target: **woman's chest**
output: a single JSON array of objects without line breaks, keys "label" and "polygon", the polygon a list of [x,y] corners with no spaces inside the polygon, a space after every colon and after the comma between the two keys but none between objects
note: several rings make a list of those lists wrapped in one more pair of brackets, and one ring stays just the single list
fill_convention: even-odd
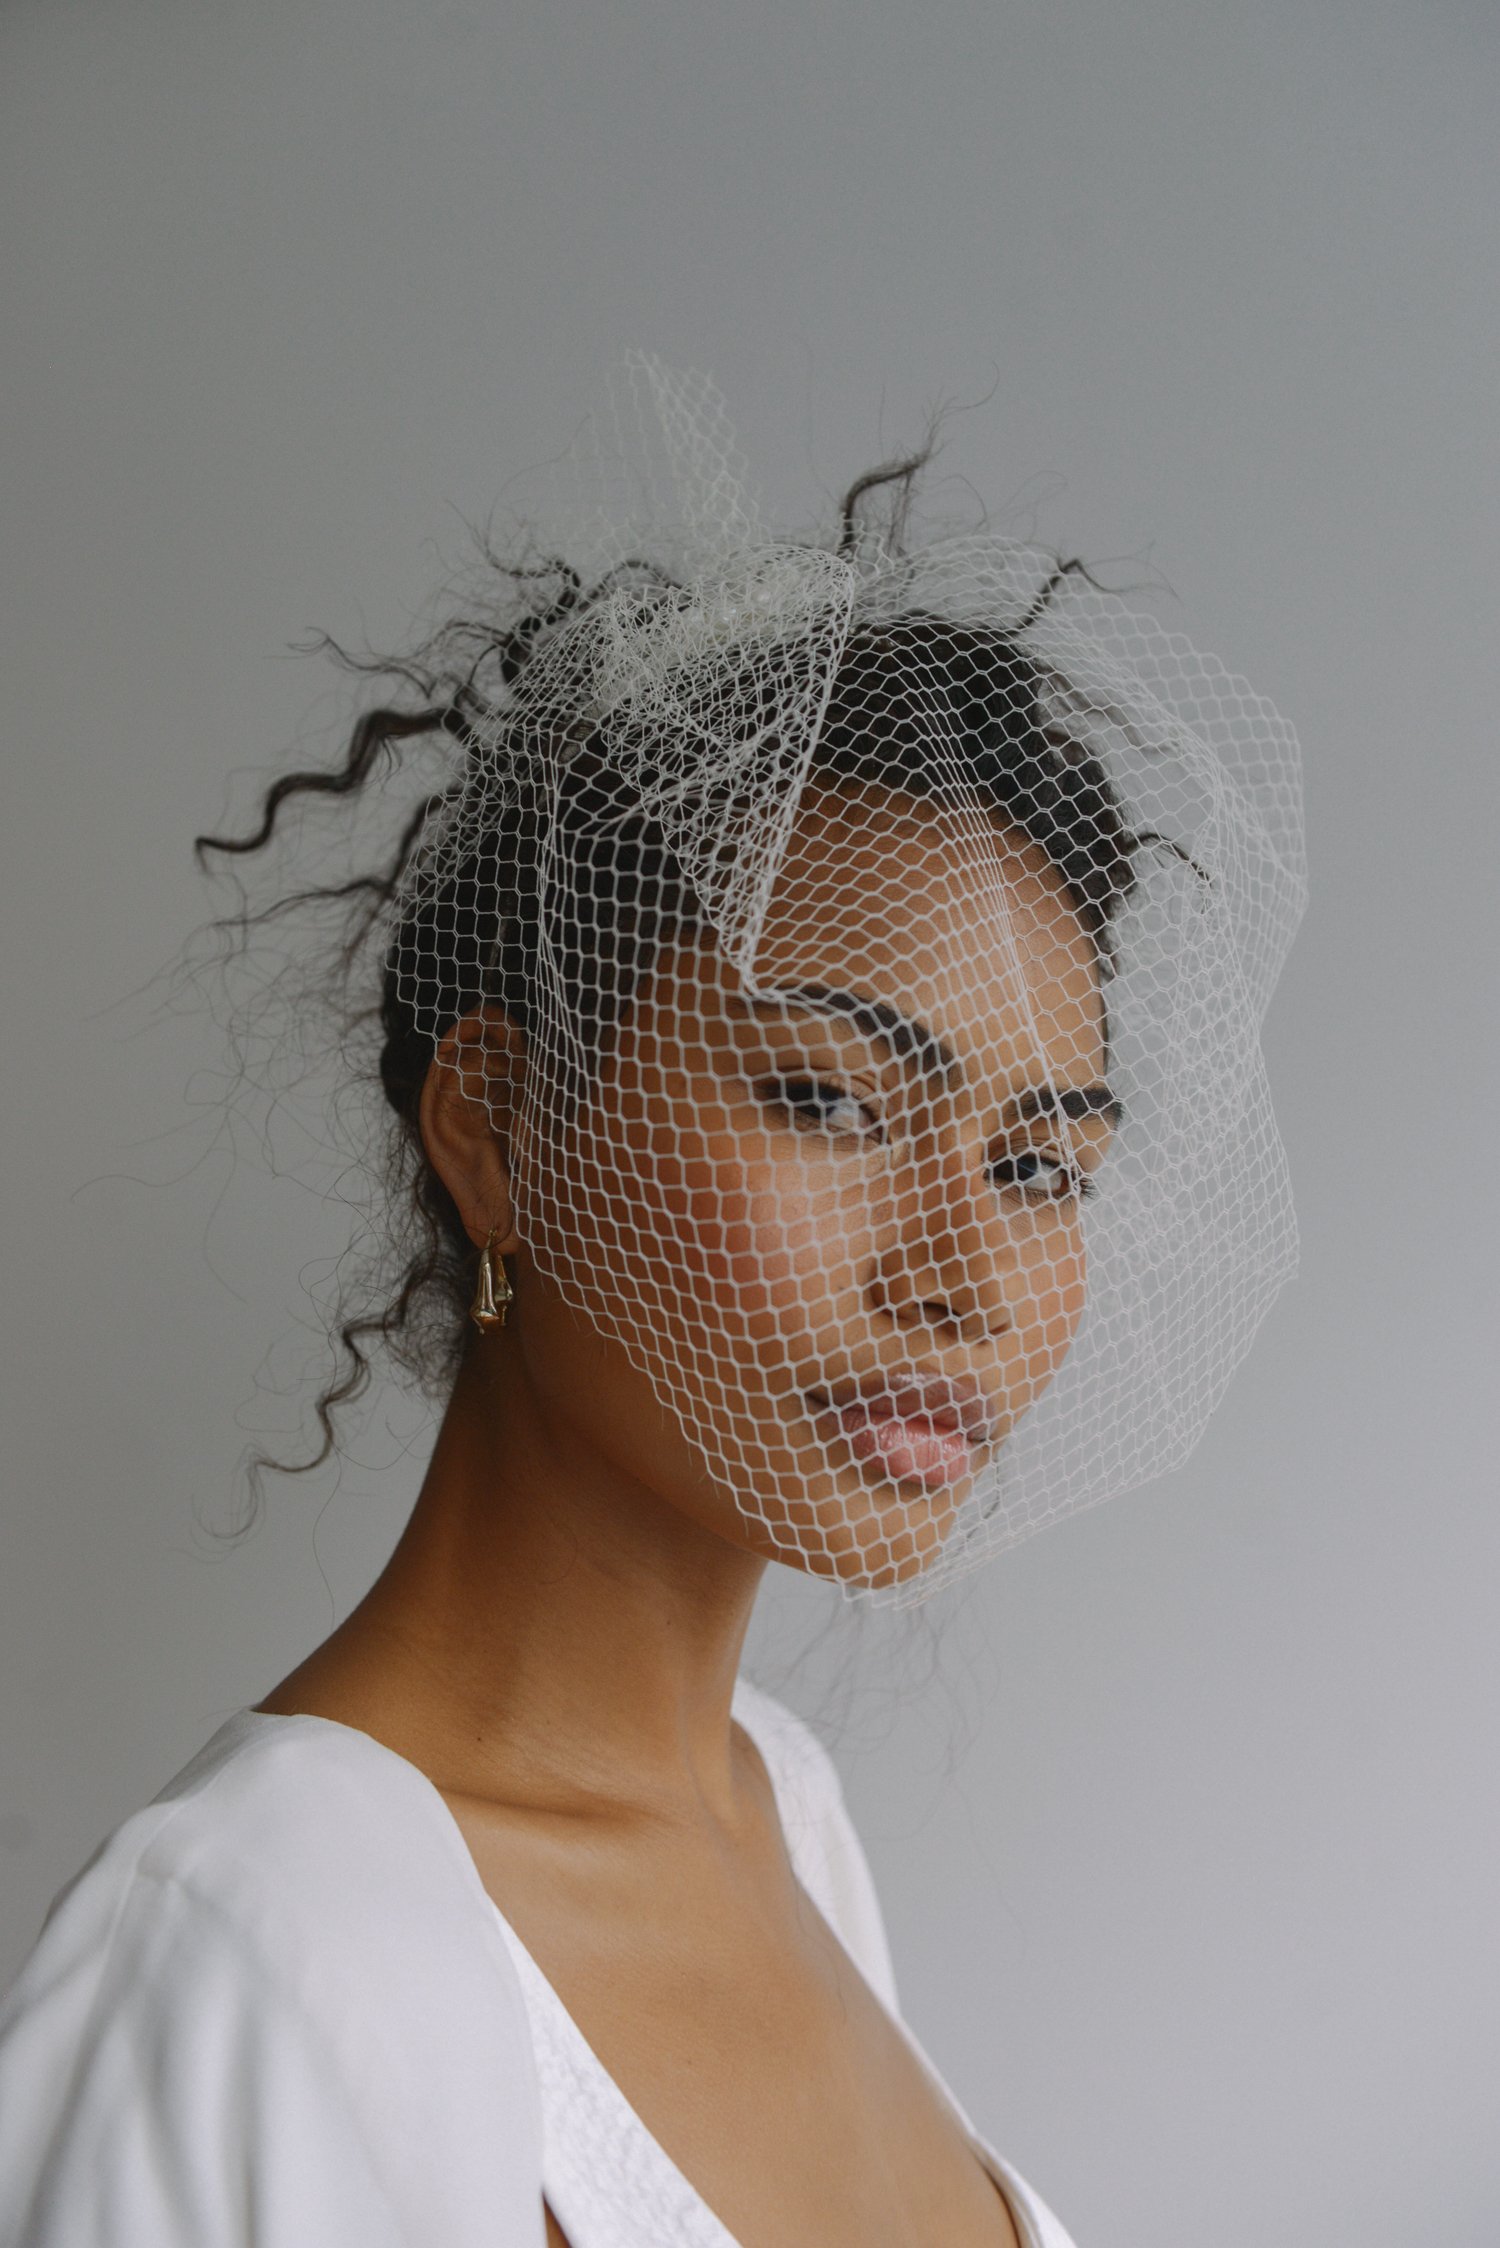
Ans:
[{"label": "woman's chest", "polygon": [[[823,2005],[763,1985],[752,1991],[710,1983],[696,2004],[673,2009],[658,2003],[642,2016],[638,2034],[619,2036],[596,2021],[592,2047],[607,2085],[629,2111],[624,2133],[614,2100],[576,2099],[576,2078],[545,2118],[549,2148],[574,2139],[559,2177],[577,2163],[623,2156],[618,2176],[648,2225],[653,2186],[662,2183],[659,2217],[678,2207],[677,2180],[630,2156],[629,2130],[643,2130],[739,2248],[1001,2248],[1020,2248],[1007,2206],[958,2126],[894,2030],[870,2018],[854,1992],[843,2020],[823,2019]],[[687,2230],[648,2232],[656,2248],[681,2239],[696,2248],[724,2248],[713,2225],[698,2226],[691,2211]],[[573,2240],[554,2217],[548,2237],[554,2248],[606,2248],[587,2228]]]},{"label": "woman's chest", "polygon": [[[688,2203],[689,2238],[723,2248],[713,2220],[742,2248],[1019,2248],[1008,2208],[901,2033],[810,1901],[791,1879],[698,1863],[679,1850],[646,1881],[596,1870],[542,1883],[513,1854],[476,1852],[476,1863],[518,1947],[542,2086],[549,2186],[559,2212],[549,2218],[551,2248],[604,2248],[582,2223],[568,2240],[569,2179],[589,2207],[605,2167],[623,2206],[660,2192],[663,2205]],[[662,2248],[679,2236],[638,2209],[647,2237]]]}]

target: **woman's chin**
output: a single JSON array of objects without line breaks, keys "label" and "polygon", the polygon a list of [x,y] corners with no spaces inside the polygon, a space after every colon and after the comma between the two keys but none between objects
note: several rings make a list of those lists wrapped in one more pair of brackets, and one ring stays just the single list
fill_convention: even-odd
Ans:
[{"label": "woman's chin", "polygon": [[976,1482],[975,1474],[933,1489],[914,1479],[883,1478],[883,1486],[826,1470],[817,1478],[823,1489],[795,1498],[782,1497],[779,1503],[746,1518],[749,1540],[763,1556],[815,1577],[861,1590],[884,1591],[908,1584],[929,1570],[946,1549]]}]

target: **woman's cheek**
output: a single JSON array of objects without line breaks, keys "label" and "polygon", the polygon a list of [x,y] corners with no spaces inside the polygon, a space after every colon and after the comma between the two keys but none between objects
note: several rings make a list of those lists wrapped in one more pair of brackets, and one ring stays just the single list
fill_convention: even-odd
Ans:
[{"label": "woman's cheek", "polygon": [[858,1243],[844,1241],[835,1205],[809,1181],[805,1165],[717,1164],[711,1177],[684,1181],[680,1209],[692,1259],[705,1292],[723,1307],[728,1325],[755,1340],[790,1340],[825,1323],[835,1296],[843,1297],[859,1268]]},{"label": "woman's cheek", "polygon": [[1028,1288],[1022,1300],[1022,1316],[1027,1330],[1026,1359],[1043,1384],[1059,1370],[1080,1324],[1087,1299],[1087,1259],[1080,1226],[1070,1226],[1065,1238],[1052,1240],[1044,1252],[1029,1259]]}]

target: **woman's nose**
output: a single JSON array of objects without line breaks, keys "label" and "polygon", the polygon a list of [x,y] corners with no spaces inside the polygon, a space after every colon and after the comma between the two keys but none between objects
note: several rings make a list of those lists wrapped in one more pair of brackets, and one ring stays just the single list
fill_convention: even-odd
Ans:
[{"label": "woman's nose", "polygon": [[1013,1327],[1024,1279],[1013,1233],[997,1205],[993,1187],[985,1186],[983,1208],[971,1188],[955,1188],[935,1206],[930,1199],[907,1222],[900,1237],[880,1259],[875,1276],[875,1292],[887,1314],[903,1329],[921,1326],[950,1330],[970,1347],[1000,1337]]}]

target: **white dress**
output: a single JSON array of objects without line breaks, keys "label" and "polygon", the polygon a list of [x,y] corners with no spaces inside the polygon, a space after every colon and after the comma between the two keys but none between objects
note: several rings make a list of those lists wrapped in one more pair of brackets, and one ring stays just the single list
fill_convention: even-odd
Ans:
[{"label": "white dress", "polygon": [[[544,2198],[574,2248],[735,2248],[732,2237],[629,2106],[488,1894],[444,1798],[415,1766],[358,1730],[326,1719],[241,1712],[230,1719],[149,1806],[126,1818],[55,1901],[35,1949],[0,2008],[0,2245],[29,2248],[544,2248]],[[828,1755],[789,1710],[740,1680],[732,1709],[767,1764],[796,1877],[899,2025],[888,1948],[871,1879]],[[1073,2248],[1057,2218],[974,2129],[904,2024],[901,2028],[1006,2198],[1024,2248]]]}]

